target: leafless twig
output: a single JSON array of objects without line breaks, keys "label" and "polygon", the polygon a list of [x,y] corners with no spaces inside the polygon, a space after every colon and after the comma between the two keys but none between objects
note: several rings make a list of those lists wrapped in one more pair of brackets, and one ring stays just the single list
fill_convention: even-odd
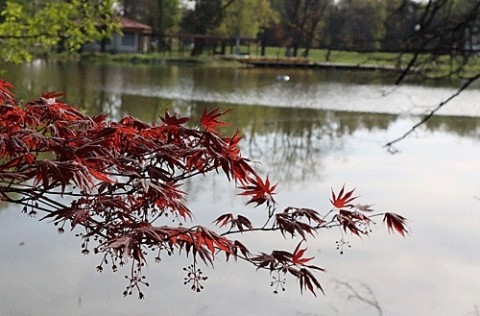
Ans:
[{"label": "leafless twig", "polygon": [[446,99],[441,102],[432,110],[426,115],[417,123],[414,125],[406,132],[401,136],[391,141],[384,145],[388,150],[394,152],[393,145],[398,142],[404,139],[414,132],[417,128],[421,126],[432,118],[441,108],[463,92],[465,90],[474,82],[480,78],[480,73],[472,77],[467,78],[465,82],[458,88],[456,92]]}]

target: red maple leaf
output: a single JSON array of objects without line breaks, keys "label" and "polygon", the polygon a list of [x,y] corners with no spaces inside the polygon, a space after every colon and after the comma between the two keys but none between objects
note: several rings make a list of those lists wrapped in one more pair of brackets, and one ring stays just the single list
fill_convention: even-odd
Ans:
[{"label": "red maple leaf", "polygon": [[92,168],[88,168],[89,173],[95,178],[100,181],[102,181],[108,183],[116,183],[116,181],[115,180],[108,177],[106,173],[96,170]]},{"label": "red maple leaf", "polygon": [[314,259],[314,257],[312,257],[304,258],[303,256],[307,248],[301,249],[300,250],[301,243],[302,245],[303,239],[297,246],[292,256],[292,263],[296,264],[297,265],[303,265],[308,262]]},{"label": "red maple leaf", "polygon": [[169,114],[168,111],[165,111],[165,113],[164,117],[160,117],[161,121],[166,125],[179,126],[189,121],[191,119],[188,117],[180,117],[174,114],[172,115]]},{"label": "red maple leaf", "polygon": [[215,108],[215,109],[209,112],[205,109],[200,119],[201,124],[206,130],[207,131],[212,133],[217,134],[217,128],[220,127],[228,126],[229,124],[230,123],[223,122],[218,120],[219,118],[229,112],[231,111],[229,110],[222,112],[219,111],[219,108]]},{"label": "red maple leaf", "polygon": [[240,188],[244,190],[240,195],[251,196],[251,199],[246,204],[254,203],[258,206],[268,201],[275,202],[273,198],[275,191],[277,185],[271,185],[268,175],[265,181],[265,183],[258,175],[255,179],[251,179],[252,185],[247,185]]},{"label": "red maple leaf", "polygon": [[358,197],[352,197],[352,195],[355,189],[350,190],[352,191],[346,192],[344,195],[344,185],[338,194],[336,196],[332,189],[332,197],[330,201],[333,205],[333,206],[337,208],[349,207],[353,207],[354,206],[350,203]]},{"label": "red maple leaf", "polygon": [[405,236],[405,233],[409,233],[408,232],[406,224],[406,220],[407,219],[402,216],[395,213],[390,213],[386,212],[384,216],[383,222],[385,222],[389,231],[396,231],[403,236]]},{"label": "red maple leaf", "polygon": [[10,83],[1,79],[0,80],[0,105],[2,105],[6,103],[9,104],[13,104],[15,103],[12,92],[10,91],[15,87]]},{"label": "red maple leaf", "polygon": [[230,213],[226,214],[224,214],[218,217],[213,223],[214,223],[220,227],[226,226],[228,224],[232,221],[233,217],[234,216]]}]

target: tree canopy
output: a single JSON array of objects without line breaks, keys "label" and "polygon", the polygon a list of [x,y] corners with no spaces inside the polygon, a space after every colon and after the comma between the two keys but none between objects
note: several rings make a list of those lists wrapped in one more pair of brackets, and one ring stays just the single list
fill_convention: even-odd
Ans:
[{"label": "tree canopy", "polygon": [[30,60],[32,56],[32,51],[46,51],[54,49],[77,51],[86,43],[107,38],[114,32],[119,30],[119,25],[114,12],[114,0],[106,0],[98,1],[72,0],[68,1],[44,1],[39,5],[32,3],[28,5],[17,2],[7,1],[1,14],[3,21],[0,25],[0,53],[3,59],[7,61],[20,62],[24,60]]},{"label": "tree canopy", "polygon": [[[77,51],[87,42],[108,38],[115,31],[119,31],[115,16],[121,14],[152,26],[154,35],[161,43],[160,49],[168,48],[166,37],[178,34],[194,34],[202,36],[259,37],[264,45],[268,44],[288,48],[288,53],[295,56],[301,53],[307,57],[312,48],[319,48],[364,51],[378,50],[405,53],[426,53],[463,55],[477,50],[479,0],[433,0],[425,1],[403,0],[337,0],[274,0],[270,1],[228,0],[188,1],[190,5],[178,0],[154,0],[124,1],[106,0],[99,1],[75,0],[64,1],[56,0],[26,1],[22,0],[8,1],[0,1],[0,48],[4,59],[19,61],[29,58],[32,50],[39,51],[51,49]],[[195,56],[201,54],[207,42],[203,39],[196,39],[191,54]]]}]

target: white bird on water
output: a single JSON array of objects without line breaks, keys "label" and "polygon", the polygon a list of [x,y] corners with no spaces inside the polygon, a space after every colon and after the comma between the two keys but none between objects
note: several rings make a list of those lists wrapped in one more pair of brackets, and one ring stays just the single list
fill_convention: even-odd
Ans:
[{"label": "white bird on water", "polygon": [[289,81],[290,79],[291,78],[287,75],[279,75],[276,77],[277,81]]}]

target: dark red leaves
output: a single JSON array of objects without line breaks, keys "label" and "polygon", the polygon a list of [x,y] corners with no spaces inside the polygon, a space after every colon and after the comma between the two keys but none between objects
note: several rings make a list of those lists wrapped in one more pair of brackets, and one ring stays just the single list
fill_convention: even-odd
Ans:
[{"label": "dark red leaves", "polygon": [[203,128],[208,132],[215,134],[219,133],[218,132],[217,128],[220,127],[224,127],[229,125],[229,123],[219,121],[219,118],[229,112],[231,111],[229,111],[219,112],[221,111],[217,108],[209,112],[205,109],[200,119],[200,122]]},{"label": "dark red leaves", "polygon": [[298,233],[305,241],[307,233],[314,237],[315,228],[308,224],[297,220],[293,218],[288,214],[284,213],[280,213],[275,215],[275,223],[285,238],[285,233],[291,234],[292,239]]},{"label": "dark red leaves", "polygon": [[179,117],[176,115],[172,115],[170,114],[166,111],[163,117],[160,118],[163,123],[169,126],[176,126],[178,127],[188,122],[191,119],[188,117]]},{"label": "dark red leaves", "polygon": [[15,87],[10,83],[0,79],[0,105],[9,105],[7,104],[13,105],[15,102],[13,97],[13,93],[10,91]]},{"label": "dark red leaves", "polygon": [[224,214],[218,217],[214,222],[214,223],[220,227],[222,227],[227,225],[232,222],[233,216],[231,213],[227,213],[229,214]]},{"label": "dark red leaves", "polygon": [[257,265],[257,269],[266,269],[272,272],[276,271],[285,274],[290,274],[299,280],[300,289],[303,294],[303,290],[308,290],[316,296],[315,290],[318,289],[323,293],[323,289],[320,283],[312,272],[313,270],[320,271],[325,271],[324,269],[314,265],[306,265],[306,263],[314,259],[312,257],[304,257],[306,249],[301,249],[300,247],[302,243],[301,241],[297,246],[293,253],[275,250],[270,254],[263,253],[250,259]]},{"label": "dark red leaves", "polygon": [[44,92],[41,96],[41,97],[46,99],[50,99],[54,98],[54,99],[65,95],[63,94],[65,93],[59,92],[51,91],[53,92]]},{"label": "dark red leaves", "polygon": [[314,275],[313,275],[311,271],[310,271],[305,268],[301,268],[298,272],[297,275],[299,282],[301,292],[303,293],[303,291],[308,289],[315,296],[317,296],[315,290],[315,289],[319,289],[323,294],[325,294],[323,289],[321,285]]},{"label": "dark red leaves", "polygon": [[56,103],[56,98],[63,96],[64,96],[64,93],[58,92],[46,92],[41,95],[42,100],[44,100],[47,104],[52,105]]},{"label": "dark red leaves", "polygon": [[250,256],[250,252],[245,245],[243,245],[240,241],[236,240],[235,239],[232,249],[235,256],[239,255],[238,254],[238,250],[244,257],[245,258],[249,258]]},{"label": "dark red leaves", "polygon": [[229,255],[235,255],[233,242],[228,239],[217,234],[213,231],[201,226],[198,226],[191,229],[177,228],[170,231],[171,236],[169,240],[172,245],[179,247],[179,249],[185,249],[187,255],[191,253],[193,254],[194,258],[198,257],[206,264],[213,265],[213,260],[215,259],[215,255],[217,251],[225,252]]},{"label": "dark red leaves", "polygon": [[308,248],[300,249],[300,247],[303,241],[301,241],[297,246],[292,256],[292,263],[296,265],[303,265],[308,262],[314,259],[314,257],[309,257],[307,258],[303,257],[304,254],[307,249]]},{"label": "dark red leaves", "polygon": [[368,234],[368,230],[371,220],[366,216],[358,212],[354,211],[343,210],[339,210],[337,217],[338,221],[343,228],[346,233],[348,231],[355,235],[360,236],[361,234],[366,235]]},{"label": "dark red leaves", "polygon": [[405,236],[405,233],[409,233],[408,232],[406,225],[406,220],[407,219],[402,216],[395,213],[388,213],[388,212],[384,214],[384,217],[383,222],[387,224],[386,225],[389,231],[395,231],[399,233],[400,235]]},{"label": "dark red leaves", "polygon": [[242,232],[246,230],[251,230],[254,228],[252,224],[248,218],[241,215],[238,215],[236,219],[232,221],[232,225],[236,226],[240,232]]},{"label": "dark red leaves", "polygon": [[254,206],[259,206],[266,202],[274,203],[273,195],[275,194],[276,185],[271,185],[268,176],[264,182],[258,175],[255,179],[251,179],[250,182],[252,184],[241,187],[244,191],[240,194],[246,196],[251,196],[251,197],[247,204],[257,204]]},{"label": "dark red leaves", "polygon": [[294,220],[301,220],[306,219],[310,225],[312,222],[319,225],[325,222],[324,221],[321,217],[320,217],[318,212],[312,209],[304,208],[287,207],[283,212],[285,214],[290,214],[291,218]]},{"label": "dark red leaves", "polygon": [[286,233],[290,234],[292,238],[298,233],[304,241],[306,238],[306,234],[312,235],[313,237],[317,227],[325,222],[320,218],[318,212],[311,209],[301,208],[288,207],[281,213],[275,214],[275,226],[278,227],[284,237],[285,237]]},{"label": "dark red leaves", "polygon": [[117,182],[115,180],[110,178],[104,173],[91,168],[89,168],[89,173],[95,178],[100,181],[102,181],[108,183],[113,183]]},{"label": "dark red leaves", "polygon": [[354,206],[350,203],[358,197],[352,197],[352,195],[355,189],[352,189],[351,191],[344,193],[344,185],[338,194],[336,196],[332,189],[332,196],[330,201],[336,209],[337,208],[350,207]]},{"label": "dark red leaves", "polygon": [[110,240],[107,246],[108,248],[112,249],[117,256],[122,258],[124,262],[127,262],[129,258],[133,258],[138,262],[145,262],[145,257],[141,250],[141,246],[138,242],[135,235],[130,234],[128,235],[124,235],[116,237]]},{"label": "dark red leaves", "polygon": [[214,222],[214,223],[220,227],[226,226],[226,225],[230,224],[230,230],[234,229],[234,228],[238,229],[239,232],[242,232],[246,230],[250,230],[254,228],[251,222],[248,218],[241,215],[239,215],[235,218],[234,219],[232,214],[224,214],[217,218]]},{"label": "dark red leaves", "polygon": [[[251,258],[252,261],[255,262],[256,266],[257,266],[257,270],[264,268],[266,268],[270,270],[270,271],[274,271],[277,265],[277,262],[275,262],[279,260],[275,258],[273,254],[276,252],[272,252],[272,254],[261,253],[260,255]],[[279,262],[288,262],[288,252],[287,254],[287,258],[283,259],[284,256],[280,257],[281,261]],[[277,256],[279,256],[279,254],[277,251]]]}]

